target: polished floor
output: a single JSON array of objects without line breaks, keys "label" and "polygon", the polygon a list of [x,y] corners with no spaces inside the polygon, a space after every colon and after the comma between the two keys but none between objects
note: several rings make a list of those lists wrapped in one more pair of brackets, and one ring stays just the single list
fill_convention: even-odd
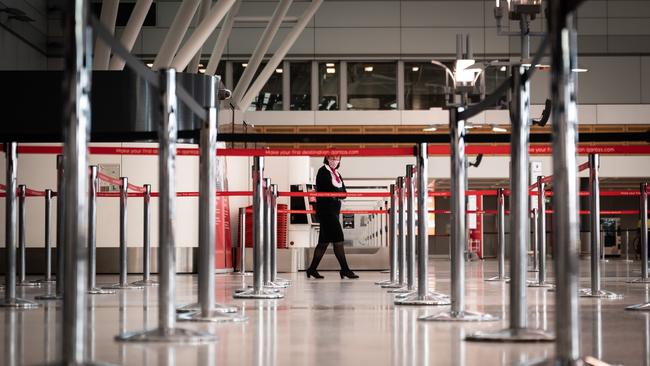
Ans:
[{"label": "polished floor", "polygon": [[[337,272],[323,272],[325,280],[307,280],[302,272],[288,277],[294,281],[281,300],[252,301],[231,299],[233,290],[242,286],[242,277],[234,275],[217,275],[217,302],[236,305],[249,319],[244,323],[216,324],[178,322],[178,326],[212,332],[220,337],[216,343],[199,346],[180,346],[120,343],[113,340],[116,334],[154,327],[157,322],[157,288],[122,291],[114,295],[95,295],[90,297],[90,320],[87,349],[93,360],[122,365],[346,365],[354,366],[387,365],[515,365],[553,355],[554,343],[522,344],[465,342],[463,336],[476,331],[501,329],[508,325],[508,284],[482,281],[495,273],[496,262],[488,261],[467,263],[467,309],[495,314],[502,320],[486,323],[436,323],[417,321],[418,316],[445,311],[448,307],[394,307],[391,295],[373,283],[388,276],[377,272],[360,272],[360,280],[340,280]],[[618,300],[580,299],[582,354],[596,356],[611,364],[650,365],[650,312],[625,311],[624,306],[650,300],[650,286],[625,283],[626,279],[638,276],[639,262],[629,263],[612,260],[602,265],[604,273],[603,288],[623,294],[625,298]],[[28,365],[49,363],[59,358],[61,308],[58,302],[44,302],[41,309],[21,311],[0,310],[0,365]],[[530,287],[527,291],[528,303],[528,319],[530,327],[552,330],[554,322],[554,294],[544,289]],[[449,263],[445,260],[431,260],[430,284],[443,293],[449,292]],[[177,280],[177,304],[194,303],[197,290],[197,277],[192,275],[178,275]],[[18,288],[18,294],[30,299],[44,292],[46,288]],[[588,285],[588,262],[582,261],[582,285]],[[112,283],[114,276],[99,276],[98,283]]]}]

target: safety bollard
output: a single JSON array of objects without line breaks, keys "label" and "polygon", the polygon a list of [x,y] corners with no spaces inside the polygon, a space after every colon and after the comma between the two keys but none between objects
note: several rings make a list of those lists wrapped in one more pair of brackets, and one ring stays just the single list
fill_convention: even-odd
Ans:
[{"label": "safety bollard", "polygon": [[176,149],[178,125],[176,86],[176,71],[172,69],[159,70],[159,91],[162,121],[159,126],[159,150],[158,154],[159,174],[159,239],[158,262],[159,283],[158,290],[158,325],[156,329],[123,333],[115,337],[116,341],[133,342],[145,342],[203,343],[216,341],[217,337],[209,333],[195,331],[176,327],[176,317],[175,296],[176,292],[175,273],[176,269],[174,232],[176,201]]},{"label": "safety bollard", "polygon": [[537,281],[528,282],[528,287],[542,287],[551,288],[555,286],[547,282],[546,277],[546,213],[545,190],[545,184],[543,181],[544,176],[538,176],[537,181],[537,186],[538,192],[536,213],[537,211],[537,234],[538,256],[538,277]]},{"label": "safety bollard", "polygon": [[18,145],[15,142],[5,143],[6,165],[6,169],[5,226],[5,279],[4,298],[0,303],[0,307],[9,308],[13,308],[32,309],[40,306],[36,303],[16,297],[16,221],[17,217],[16,204],[17,158],[16,150]]},{"label": "safety bollard", "polygon": [[63,155],[57,155],[56,159],[57,179],[57,199],[56,214],[57,218],[56,227],[56,278],[55,293],[53,294],[49,293],[44,295],[40,295],[35,297],[36,300],[48,301],[53,300],[63,300],[64,274],[64,258],[65,250],[63,237],[64,229],[63,223],[65,210],[64,203],[65,191]]},{"label": "safety bollard", "polygon": [[[428,173],[428,148],[426,143],[420,143],[417,147],[417,162],[416,166],[417,172],[416,176],[417,183],[411,185],[412,191],[417,190],[418,197],[417,202],[418,222],[417,226],[418,272],[417,292],[407,297],[395,300],[395,305],[449,305],[451,302],[447,296],[434,291],[430,291],[428,287],[428,210],[427,206],[428,198],[428,189],[427,185]],[[415,229],[412,234],[415,238]],[[411,204],[409,212],[413,208]]]},{"label": "safety bollard", "polygon": [[497,236],[498,258],[498,275],[487,279],[485,280],[494,282],[499,281],[506,281],[510,279],[505,273],[505,197],[503,188],[497,188]]},{"label": "safety bollard", "polygon": [[579,293],[581,297],[590,297],[610,299],[621,299],[623,295],[601,289],[600,253],[601,249],[600,220],[600,202],[599,171],[599,164],[600,160],[598,154],[589,154],[589,172],[590,194],[589,198],[590,204],[590,219],[591,253],[590,257],[591,265],[591,275],[590,288],[580,289]]},{"label": "safety bollard", "polygon": [[233,294],[234,298],[249,299],[276,299],[284,297],[284,295],[272,289],[268,289],[264,288],[264,259],[263,255],[265,234],[264,229],[264,218],[265,214],[264,209],[264,187],[263,183],[264,163],[264,158],[257,155],[254,159],[254,165],[252,170],[253,186],[253,257],[253,287],[250,289],[244,289],[237,291]]},{"label": "safety bollard", "polygon": [[237,312],[236,308],[215,303],[215,252],[216,230],[215,226],[216,218],[216,191],[217,171],[216,152],[217,122],[216,97],[218,89],[217,82],[221,79],[213,76],[211,80],[208,105],[206,111],[208,117],[202,124],[199,145],[200,152],[199,171],[199,253],[198,307],[197,311],[179,315],[180,320],[211,322],[227,322],[246,321],[245,317],[233,314],[225,314]]},{"label": "safety bollard", "polygon": [[407,289],[407,259],[406,236],[406,204],[405,200],[406,188],[406,182],[405,177],[397,177],[397,206],[399,211],[397,216],[398,222],[397,239],[398,237],[398,278],[400,286],[388,291],[390,293],[407,293],[412,291]]},{"label": "safety bollard", "polygon": [[88,192],[88,211],[89,215],[88,220],[88,283],[87,285],[89,294],[114,294],[115,290],[109,290],[98,288],[96,286],[96,205],[96,201],[99,184],[97,177],[98,173],[98,166],[90,166]]},{"label": "safety bollard", "polygon": [[271,217],[270,224],[271,238],[271,282],[286,287],[290,286],[291,282],[288,280],[277,276],[277,253],[278,245],[277,241],[278,233],[278,210],[277,206],[278,192],[278,184],[272,184],[270,193]]},{"label": "safety bollard", "polygon": [[133,284],[128,282],[128,252],[127,237],[128,209],[127,205],[128,201],[128,178],[124,177],[120,177],[121,184],[120,187],[120,214],[119,237],[119,258],[120,262],[119,269],[119,282],[112,285],[102,287],[103,289],[124,290],[142,289],[145,286]]},{"label": "safety bollard", "polygon": [[36,281],[27,281],[26,276],[26,245],[25,230],[26,210],[25,206],[26,202],[26,193],[27,189],[26,185],[18,185],[18,257],[17,261],[18,273],[18,278],[16,282],[16,286],[23,287],[39,287],[40,283]]},{"label": "safety bollard", "polygon": [[390,267],[389,271],[390,275],[388,280],[376,282],[376,284],[384,288],[397,288],[401,287],[400,283],[397,280],[398,254],[397,235],[397,221],[396,217],[397,211],[397,196],[395,184],[390,184],[390,205],[388,208],[388,225],[389,229],[387,234],[390,260]]},{"label": "safety bollard", "polygon": [[498,319],[491,315],[466,310],[464,297],[465,287],[465,246],[467,242],[466,205],[467,167],[465,153],[465,121],[458,118],[458,114],[462,111],[462,107],[455,107],[450,109],[450,121],[451,153],[450,161],[451,165],[451,238],[452,247],[451,254],[451,311],[420,317],[419,320],[430,321],[494,321]]},{"label": "safety bollard", "polygon": [[151,260],[150,231],[150,213],[151,191],[151,184],[144,184],[143,203],[143,276],[142,280],[134,282],[133,285],[138,286],[157,286],[160,284],[155,280],[151,279]]}]

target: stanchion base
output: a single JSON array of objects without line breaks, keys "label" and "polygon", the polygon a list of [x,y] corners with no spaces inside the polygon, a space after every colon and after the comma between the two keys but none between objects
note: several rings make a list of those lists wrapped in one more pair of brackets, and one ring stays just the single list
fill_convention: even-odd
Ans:
[{"label": "stanchion base", "polygon": [[450,311],[432,315],[422,316],[418,318],[418,320],[425,321],[452,322],[473,322],[496,321],[500,319],[493,315],[476,312],[468,311],[454,312],[456,311]]},{"label": "stanchion base", "polygon": [[[408,292],[398,293],[395,295],[394,296],[395,299],[402,299],[410,296],[417,295],[417,290],[415,289],[409,289]],[[387,291],[390,292],[392,291]]]},{"label": "stanchion base", "polygon": [[579,290],[579,296],[582,297],[596,298],[611,299],[622,299],[623,295],[622,294],[618,294],[610,291],[604,290],[600,290],[595,293],[592,293],[592,289],[588,288],[584,288]]},{"label": "stanchion base", "polygon": [[640,303],[642,304],[637,304],[629,306],[626,307],[625,310],[636,311],[650,311],[650,303]]},{"label": "stanchion base", "polygon": [[424,296],[421,296],[416,293],[416,294],[406,297],[394,300],[394,305],[420,305],[424,306],[428,305],[433,306],[441,306],[450,305],[451,301],[449,297],[440,296],[436,295],[438,294],[430,293]]},{"label": "stanchion base", "polygon": [[534,361],[523,364],[529,366],[614,366],[597,358],[590,356],[585,356],[584,358],[580,358],[575,360],[563,360],[551,358],[547,359]]},{"label": "stanchion base", "polygon": [[16,282],[16,287],[41,287],[41,283],[36,282],[32,281],[23,281],[21,282]]},{"label": "stanchion base", "polygon": [[505,276],[493,276],[495,277],[488,278],[483,281],[492,282],[500,282],[509,281],[510,279],[509,277]]},{"label": "stanchion base", "polygon": [[292,282],[290,280],[280,277],[276,277],[276,278],[273,282],[281,284],[285,284],[290,287]]},{"label": "stanchion base", "polygon": [[154,287],[159,286],[159,283],[157,281],[150,279],[146,280],[142,280],[133,282],[132,285],[142,287]]},{"label": "stanchion base", "polygon": [[208,322],[218,323],[233,322],[243,322],[248,320],[247,317],[236,314],[229,313],[225,313],[216,309],[214,309],[206,315],[200,311],[196,312],[191,312],[178,315],[178,320],[183,321]]},{"label": "stanchion base", "polygon": [[63,300],[63,295],[59,294],[47,294],[45,295],[40,295],[35,297],[35,300],[45,301],[62,300]]},{"label": "stanchion base", "polygon": [[100,287],[103,289],[112,290],[134,290],[143,289],[144,287],[145,286],[140,286],[133,284],[129,283],[121,284],[117,284],[109,285]]},{"label": "stanchion base", "polygon": [[415,292],[411,289],[407,289],[409,288],[401,284],[401,287],[392,289],[393,290],[389,290],[388,293],[405,294],[405,293],[409,294]]},{"label": "stanchion base", "polygon": [[2,299],[0,303],[0,308],[8,308],[29,309],[34,309],[40,307],[41,305],[37,303],[28,300],[17,298],[13,298],[8,300]]},{"label": "stanchion base", "polygon": [[251,272],[243,272],[245,273],[239,272],[233,272],[232,275],[239,276],[251,276],[254,274]]},{"label": "stanchion base", "polygon": [[258,290],[252,289],[248,289],[245,291],[239,292],[235,292],[233,295],[234,298],[243,299],[279,299],[284,297],[285,295],[276,290],[262,289]]},{"label": "stanchion base", "polygon": [[101,295],[114,294],[117,292],[114,290],[110,290],[99,288],[91,288],[90,290],[89,288],[87,293],[93,295]]},{"label": "stanchion base", "polygon": [[650,282],[650,278],[636,278],[638,279],[626,281],[626,283],[630,283],[631,284],[636,283],[649,284]]},{"label": "stanchion base", "polygon": [[554,335],[539,329],[533,329],[525,328],[523,329],[506,329],[498,331],[490,331],[473,333],[465,337],[465,341],[488,342],[551,342],[555,339]]},{"label": "stanchion base", "polygon": [[272,282],[268,282],[263,285],[265,289],[283,289],[289,287],[289,284],[284,283]]},{"label": "stanchion base", "polygon": [[528,282],[527,285],[528,287],[535,288],[548,288],[550,292],[551,290],[555,288],[555,285],[551,283],[547,282],[542,282],[536,281],[538,282],[532,281],[534,282]]},{"label": "stanchion base", "polygon": [[[192,304],[188,304],[177,308],[176,311],[178,313],[191,313],[198,312],[202,309],[199,303],[194,303]],[[237,313],[239,309],[237,307],[220,304],[214,304],[213,311],[221,313]]]},{"label": "stanchion base", "polygon": [[378,281],[373,284],[377,285],[382,286],[380,285],[391,283],[391,280],[381,280],[383,281]]},{"label": "stanchion base", "polygon": [[148,331],[134,332],[129,332],[116,336],[114,340],[121,342],[161,343],[177,343],[192,344],[211,343],[217,341],[217,336],[209,333],[190,330],[179,328],[173,328],[171,329],[156,329]]},{"label": "stanchion base", "polygon": [[56,283],[56,280],[52,279],[41,279],[37,280],[33,280],[32,282],[42,284],[47,284]]},{"label": "stanchion base", "polygon": [[400,288],[403,286],[398,282],[387,282],[389,283],[381,284],[380,287],[383,288],[390,288],[394,289],[396,288]]}]

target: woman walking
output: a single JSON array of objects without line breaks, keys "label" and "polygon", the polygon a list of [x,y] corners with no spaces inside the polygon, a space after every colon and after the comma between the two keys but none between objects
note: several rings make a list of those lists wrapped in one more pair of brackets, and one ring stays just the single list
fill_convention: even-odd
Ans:
[{"label": "woman walking", "polygon": [[[359,277],[348,267],[344,249],[344,237],[339,218],[341,206],[341,198],[333,197],[317,197],[316,208],[316,215],[320,224],[320,230],[318,243],[315,249],[311,264],[306,273],[307,277],[313,277],[317,279],[325,278],[317,272],[318,266],[329,244],[333,242],[334,252],[340,266],[340,277],[354,279]],[[337,170],[340,166],[340,156],[326,156],[324,159],[324,165],[318,170],[316,181],[316,188],[317,192],[346,192],[345,185],[341,176]]]}]

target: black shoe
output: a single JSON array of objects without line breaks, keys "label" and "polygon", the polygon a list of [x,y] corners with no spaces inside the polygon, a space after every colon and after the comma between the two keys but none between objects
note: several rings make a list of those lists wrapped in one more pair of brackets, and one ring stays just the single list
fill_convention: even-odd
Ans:
[{"label": "black shoe", "polygon": [[360,277],[357,275],[352,271],[348,269],[349,270],[342,270],[340,271],[340,275],[341,279],[345,278],[346,277],[350,279],[356,279]]},{"label": "black shoe", "polygon": [[324,279],[324,277],[319,274],[316,270],[310,268],[306,270],[307,279],[308,278],[313,277],[316,279]]}]

